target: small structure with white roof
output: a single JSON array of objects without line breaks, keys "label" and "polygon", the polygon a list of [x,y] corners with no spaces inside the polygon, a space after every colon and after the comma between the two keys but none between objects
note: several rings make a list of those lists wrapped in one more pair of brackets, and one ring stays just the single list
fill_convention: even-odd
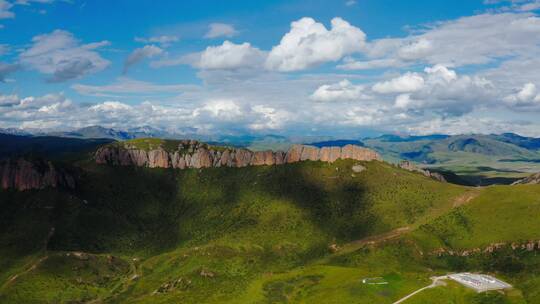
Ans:
[{"label": "small structure with white roof", "polygon": [[482,292],[494,290],[499,290],[512,288],[513,287],[509,284],[493,277],[489,275],[482,274],[466,273],[448,274],[448,278],[453,280],[467,287],[474,289],[478,292]]}]

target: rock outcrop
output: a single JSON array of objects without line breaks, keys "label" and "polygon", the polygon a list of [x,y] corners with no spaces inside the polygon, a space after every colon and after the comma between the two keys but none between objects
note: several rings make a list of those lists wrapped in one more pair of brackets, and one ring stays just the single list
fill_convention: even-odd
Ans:
[{"label": "rock outcrop", "polygon": [[429,253],[430,255],[441,256],[460,256],[465,257],[477,254],[489,254],[506,249],[514,251],[527,251],[525,252],[540,251],[540,240],[530,240],[525,242],[513,242],[509,243],[503,242],[489,244],[489,245],[483,248],[474,248],[470,249],[454,250],[441,247]]},{"label": "rock outcrop", "polygon": [[6,159],[0,161],[0,184],[2,189],[14,189],[20,191],[36,189],[42,189],[50,187],[54,188],[59,187],[70,188],[74,188],[75,184],[75,179],[69,174],[65,170],[55,167],[51,162],[42,160],[32,160],[32,161],[20,158],[21,159]]},{"label": "rock outcrop", "polygon": [[254,152],[246,149],[212,146],[192,140],[184,140],[178,142],[176,149],[168,150],[161,146],[155,149],[149,150],[140,149],[127,143],[119,143],[101,147],[95,154],[95,161],[99,164],[104,164],[126,166],[134,166],[156,168],[173,168],[177,169],[194,168],[225,167],[240,167],[266,165],[278,165],[308,160],[316,161],[333,162],[339,159],[352,159],[362,161],[382,160],[379,154],[369,149],[352,145],[341,147],[324,147],[320,149],[314,146],[300,145],[293,145],[288,152],[276,151],[258,151]]},{"label": "rock outcrop", "polygon": [[532,184],[540,184],[540,173],[536,173],[525,178],[517,181],[512,184],[513,185]]},{"label": "rock outcrop", "polygon": [[427,177],[437,180],[441,182],[446,182],[446,180],[442,174],[435,172],[431,172],[428,170],[423,169],[418,167],[411,162],[409,161],[401,161],[399,165],[400,168],[413,172],[418,172],[422,174]]}]

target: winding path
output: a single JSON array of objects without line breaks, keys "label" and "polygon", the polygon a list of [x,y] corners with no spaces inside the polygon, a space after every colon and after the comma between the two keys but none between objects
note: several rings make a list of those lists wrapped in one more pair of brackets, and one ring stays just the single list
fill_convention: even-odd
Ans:
[{"label": "winding path", "polygon": [[417,294],[427,289],[428,289],[443,285],[444,283],[440,281],[449,278],[446,276],[440,276],[438,277],[432,277],[432,281],[434,281],[430,285],[419,289],[408,295],[393,303],[393,304],[397,304],[405,302],[407,300]]}]

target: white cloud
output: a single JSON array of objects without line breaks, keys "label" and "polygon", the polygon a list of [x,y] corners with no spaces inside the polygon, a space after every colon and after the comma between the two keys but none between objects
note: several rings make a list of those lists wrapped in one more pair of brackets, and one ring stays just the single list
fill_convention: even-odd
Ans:
[{"label": "white cloud", "polygon": [[396,59],[388,58],[390,59],[378,59],[365,61],[345,60],[343,64],[338,65],[337,68],[344,70],[363,70],[378,69],[392,67],[399,67],[404,65],[400,60]]},{"label": "white cloud", "polygon": [[[497,97],[495,88],[492,82],[484,78],[477,76],[458,76],[456,72],[441,65],[434,65],[436,66],[426,68],[423,75],[417,74],[415,76],[422,78],[422,85],[417,87],[409,86],[411,90],[407,91],[403,90],[391,90],[400,86],[396,80],[395,84],[393,81],[385,82],[386,86],[381,86],[378,92],[385,93],[391,92],[396,93],[409,93],[396,96],[394,103],[395,107],[400,109],[418,111],[422,112],[427,111],[432,111],[443,116],[459,116],[470,112],[479,107],[496,101]],[[408,81],[403,81],[402,87],[407,88]]]},{"label": "white cloud", "polygon": [[5,0],[0,0],[0,19],[4,19],[13,18],[15,17],[15,14],[11,11],[10,10],[13,6],[11,3]]},{"label": "white cloud", "polygon": [[105,101],[105,102],[98,104],[95,105],[90,107],[89,110],[99,112],[113,112],[130,110],[133,108],[132,107],[126,104],[116,101]]},{"label": "white cloud", "polygon": [[529,83],[524,84],[522,88],[520,89],[514,94],[509,95],[504,98],[504,101],[510,106],[516,109],[529,110],[540,109],[540,91],[539,93],[535,84],[529,82]]},{"label": "white cloud", "polygon": [[67,102],[68,104],[72,103],[62,94],[46,94],[46,95],[38,97],[31,96],[20,99],[19,104],[16,106],[21,109],[38,109],[44,106],[51,105],[57,103],[63,103]]},{"label": "white cloud", "polygon": [[134,40],[137,42],[148,44],[156,43],[160,45],[162,47],[167,47],[171,45],[172,43],[180,41],[178,40],[180,39],[176,36],[168,35],[162,35],[160,36],[154,36],[145,38],[143,37],[136,37]]},{"label": "white cloud", "polygon": [[430,54],[433,49],[433,45],[431,41],[424,38],[420,38],[419,40],[415,41],[411,41],[410,43],[403,46],[398,50],[398,56],[403,59],[408,60],[414,60],[423,58]]},{"label": "white cloud", "polygon": [[154,45],[147,45],[143,47],[135,49],[126,59],[124,63],[124,67],[123,74],[127,73],[128,69],[134,65],[142,61],[147,58],[152,58],[164,54],[163,49]]},{"label": "white cloud", "polygon": [[255,68],[259,67],[264,59],[264,52],[254,47],[252,47],[250,43],[235,44],[229,41],[224,41],[222,45],[218,46],[210,46],[206,48],[206,50],[201,53],[197,61],[192,64],[201,69],[206,69],[210,70],[221,69]]},{"label": "white cloud", "polygon": [[353,6],[357,4],[357,1],[355,0],[349,0],[345,2],[345,5],[348,6]]},{"label": "white cloud", "polygon": [[207,32],[204,37],[205,38],[209,38],[209,39],[221,37],[225,37],[230,38],[237,35],[238,33],[239,32],[235,29],[233,25],[224,23],[211,23]]},{"label": "white cloud", "polygon": [[403,75],[385,82],[380,82],[373,85],[372,90],[378,93],[386,94],[391,93],[401,93],[412,92],[417,91],[423,88],[424,84],[424,79],[420,74],[408,72]]},{"label": "white cloud", "polygon": [[346,21],[340,18],[334,18],[331,22],[331,29],[329,30],[321,23],[316,22],[314,19],[306,17],[291,23],[291,30],[286,34],[282,38],[279,45],[273,47],[266,61],[266,67],[273,70],[286,71],[294,71],[301,70],[327,62],[337,61],[346,56],[360,51],[364,48],[366,35],[359,28],[352,26]]},{"label": "white cloud", "polygon": [[227,121],[234,121],[241,117],[242,117],[243,113],[239,105],[235,101],[228,99],[215,99],[217,100],[212,100],[206,103],[201,107],[194,110],[193,116],[197,117],[199,116],[206,117],[210,117],[216,119]]},{"label": "white cloud", "polygon": [[413,103],[414,104],[419,102],[417,101],[412,100],[410,94],[401,94],[397,96],[395,100],[395,107],[402,109],[406,109],[410,107]]},{"label": "white cloud", "polygon": [[[55,0],[17,0],[13,2],[12,2],[5,0],[0,0],[0,19],[8,19],[15,18],[15,13],[11,10],[14,6],[15,5],[29,5],[32,3],[49,4],[55,2]],[[1,25],[0,25],[0,29],[1,29],[5,26]],[[64,2],[70,3],[70,1],[66,0]],[[43,10],[40,10],[37,12],[42,13]]]},{"label": "white cloud", "polygon": [[9,106],[18,105],[20,102],[18,95],[0,95],[0,107],[5,106]]},{"label": "white cloud", "polygon": [[130,79],[125,77],[121,77],[111,84],[100,86],[92,85],[76,84],[71,87],[80,94],[94,96],[116,97],[119,95],[131,94],[140,96],[141,95],[150,95],[166,93],[179,94],[187,90],[194,90],[198,87],[191,85],[177,84],[169,85],[157,84],[141,81]]},{"label": "white cloud", "polygon": [[51,75],[48,81],[57,82],[79,78],[85,75],[98,72],[106,68],[111,63],[107,60],[102,58],[95,50],[110,44],[106,41],[87,44],[82,44],[69,32],[61,30],[56,30],[51,33],[36,36],[32,39],[33,45],[29,48],[23,51],[19,56],[21,63],[44,74]]},{"label": "white cloud", "polygon": [[[19,5],[29,5],[32,3],[36,3],[47,4],[55,2],[55,0],[16,0],[15,3]],[[64,2],[68,2],[70,1],[66,1]]]},{"label": "white cloud", "polygon": [[226,70],[249,69],[260,69],[263,65],[266,53],[246,42],[241,44],[236,44],[227,40],[220,45],[214,46],[208,46],[204,51],[196,53],[192,53],[175,58],[169,58],[167,57],[151,62],[151,66],[156,68],[168,66],[185,65],[189,65],[202,70]]},{"label": "white cloud", "polygon": [[256,121],[250,124],[249,123],[249,128],[255,130],[273,130],[278,129],[284,126],[287,121],[292,118],[292,115],[288,112],[284,110],[276,109],[272,107],[263,105],[256,105],[251,107],[251,111],[256,115]]},{"label": "white cloud", "polygon": [[540,50],[540,18],[530,13],[504,12],[506,13],[483,14],[464,17],[454,20],[438,22],[413,31],[411,35],[404,38],[389,38],[379,39],[368,43],[364,52],[367,58],[360,60],[350,60],[339,67],[347,70],[389,67],[401,67],[420,63],[435,64],[442,64],[455,67],[476,64],[484,64],[517,56],[522,57],[535,56]]},{"label": "white cloud", "polygon": [[449,69],[443,65],[438,64],[432,67],[427,67],[423,70],[429,75],[430,75],[430,80],[436,82],[439,80],[442,80],[446,82],[449,82],[457,79],[457,75],[455,71]]},{"label": "white cloud", "polygon": [[324,85],[320,86],[310,97],[312,100],[322,102],[345,101],[352,101],[370,98],[363,93],[363,86],[353,85],[350,81],[345,79],[336,84]]},{"label": "white cloud", "polygon": [[529,123],[517,120],[502,120],[493,118],[481,117],[474,115],[465,115],[467,116],[448,118],[449,119],[437,118],[430,120],[425,120],[416,124],[412,124],[406,127],[406,131],[413,134],[423,135],[434,134],[445,134],[454,135],[471,133],[482,134],[499,134],[508,132],[512,132],[527,136],[540,136],[540,125],[536,123]]}]

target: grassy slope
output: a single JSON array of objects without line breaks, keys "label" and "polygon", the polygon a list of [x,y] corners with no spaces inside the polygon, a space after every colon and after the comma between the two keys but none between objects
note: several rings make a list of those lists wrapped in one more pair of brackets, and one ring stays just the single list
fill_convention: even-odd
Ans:
[{"label": "grassy slope", "polygon": [[[444,185],[415,174],[379,162],[364,163],[368,171],[354,174],[351,169],[353,161],[341,161],[335,164],[328,164],[307,162],[284,166],[174,171],[157,169],[113,168],[83,163],[83,180],[78,190],[72,193],[53,191],[17,193],[1,192],[0,203],[4,209],[0,237],[4,270],[0,276],[3,283],[15,273],[22,273],[34,264],[37,268],[2,286],[0,300],[7,303],[37,299],[37,295],[57,292],[62,299],[80,300],[100,297],[112,301],[168,302],[181,299],[187,302],[234,302],[240,299],[260,299],[264,301],[285,292],[263,279],[281,273],[289,285],[317,284],[316,290],[343,284],[340,278],[359,279],[360,274],[374,274],[375,270],[358,272],[358,268],[352,268],[322,265],[312,271],[316,279],[302,273],[301,267],[326,256],[331,242],[342,243],[407,225],[414,225],[420,220],[435,217],[451,206],[453,198],[467,190],[453,185]],[[61,252],[84,251],[99,254],[89,262],[70,268],[49,268],[56,259],[70,259]],[[424,283],[425,276],[402,286],[386,298],[390,299]],[[76,269],[85,269],[92,273],[104,273],[102,269],[108,269],[106,282],[76,274]],[[151,294],[168,282],[176,286],[171,291],[156,295]],[[108,254],[114,254],[120,266],[109,269]],[[52,226],[55,230],[45,251],[44,245]],[[215,273],[213,278],[201,277],[201,271]],[[296,272],[309,278],[294,279]],[[49,257],[38,264],[39,257]],[[50,275],[58,279],[50,282]],[[132,279],[135,273],[141,278]],[[358,285],[358,279],[350,284]],[[173,283],[182,278],[182,283]]]},{"label": "grassy slope", "polygon": [[537,217],[540,213],[540,187],[536,185],[523,185],[521,186],[493,186],[485,189],[482,194],[463,207],[454,210],[448,214],[435,220],[419,229],[418,234],[431,235],[437,240],[429,246],[441,246],[445,245],[456,249],[465,248],[484,247],[492,243],[500,242],[525,241],[540,238],[540,222]]},{"label": "grassy slope", "polygon": [[[430,159],[437,161],[432,164],[423,166],[448,170],[465,177],[471,182],[475,184],[507,184],[516,179],[521,178],[535,172],[540,171],[540,164],[535,162],[519,161],[501,161],[505,159],[523,160],[540,158],[538,152],[522,148],[518,146],[503,142],[494,140],[486,136],[477,135],[473,136],[468,136],[462,135],[440,140],[420,140],[409,142],[391,142],[374,139],[364,140],[367,145],[376,149],[382,154],[384,158],[390,161],[397,162],[403,158],[400,154],[406,152],[410,152],[421,151],[423,147],[429,147],[433,151],[426,156]],[[476,153],[464,151],[452,151],[447,147],[454,142],[469,138],[476,138],[484,149],[483,153]]]},{"label": "grassy slope", "polygon": [[[540,237],[540,223],[538,219],[540,212],[540,185],[526,185],[522,186],[493,186],[484,189],[480,195],[467,204],[455,209],[448,213],[421,226],[407,238],[426,253],[440,247],[459,250],[477,248],[483,249],[490,244],[502,242],[509,243],[515,242],[522,243],[532,240],[538,241]],[[523,292],[523,300],[518,292],[512,294],[509,298],[526,303],[540,303],[540,257],[534,252],[506,248],[493,254],[481,254],[468,257],[444,256],[440,257],[432,256],[425,261],[431,268],[449,271],[477,271],[493,273],[507,280]],[[501,303],[507,303],[500,299]]]},{"label": "grassy slope", "polygon": [[[526,293],[523,298],[519,291],[488,302],[457,286],[433,289],[412,299],[410,303],[431,303],[425,300],[441,299],[440,303],[524,303],[524,297],[531,303],[540,295],[536,273],[540,260],[536,256],[508,254],[488,258],[456,259],[427,258],[419,253],[446,243],[457,248],[481,245],[504,238],[510,240],[538,237],[536,224],[539,187],[531,186],[486,188],[482,191],[435,182],[420,175],[377,162],[363,163],[368,169],[360,174],[351,172],[352,161],[340,161],[335,164],[308,162],[276,167],[223,168],[182,171],[134,168],[112,168],[83,162],[83,180],[78,190],[72,193],[53,191],[16,193],[0,191],[0,206],[4,211],[0,216],[0,243],[1,247],[0,303],[48,303],[100,299],[108,303],[314,303],[324,299],[324,303],[390,303],[419,288],[430,284],[429,276],[463,269],[493,272],[515,284]],[[405,226],[413,228],[413,234],[373,247],[357,246],[331,255],[327,247],[333,243],[345,245],[351,241]],[[470,191],[480,192],[479,196],[468,204],[450,212],[457,198]],[[363,278],[381,276],[391,284],[378,286],[361,284]],[[453,223],[456,213],[466,218],[469,225],[465,234]],[[84,259],[65,254],[71,250],[95,253]],[[501,223],[507,232],[492,229],[493,223]],[[6,282],[15,272],[22,275],[12,282]],[[47,242],[52,226],[56,230]]]}]

